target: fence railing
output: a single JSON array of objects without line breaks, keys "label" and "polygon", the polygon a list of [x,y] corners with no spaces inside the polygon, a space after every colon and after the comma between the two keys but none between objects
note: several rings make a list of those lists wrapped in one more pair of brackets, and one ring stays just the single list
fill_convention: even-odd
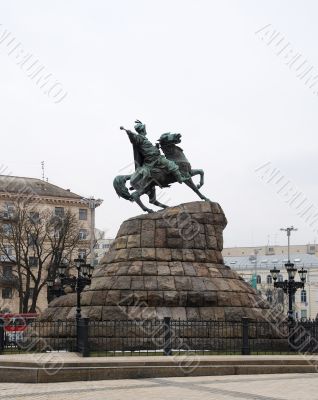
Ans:
[{"label": "fence railing", "polygon": [[159,355],[198,354],[241,354],[245,355],[256,354],[318,353],[318,321],[299,321],[292,323],[284,321],[274,323],[250,320],[244,317],[241,321],[196,321],[172,320],[168,317],[161,320],[117,320],[97,321],[81,318],[78,322],[70,320],[49,322],[45,321],[34,321],[24,326],[11,324],[7,325],[0,323],[0,353],[63,351],[78,352],[84,356],[95,355],[113,356],[124,355]]}]

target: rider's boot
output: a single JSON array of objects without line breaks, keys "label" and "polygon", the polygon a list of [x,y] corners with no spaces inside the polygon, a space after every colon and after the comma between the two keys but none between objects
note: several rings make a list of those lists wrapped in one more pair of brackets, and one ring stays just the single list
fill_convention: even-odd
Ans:
[{"label": "rider's boot", "polygon": [[189,178],[185,178],[184,175],[183,177],[179,170],[178,170],[174,172],[174,176],[178,183],[182,184],[184,182]]}]

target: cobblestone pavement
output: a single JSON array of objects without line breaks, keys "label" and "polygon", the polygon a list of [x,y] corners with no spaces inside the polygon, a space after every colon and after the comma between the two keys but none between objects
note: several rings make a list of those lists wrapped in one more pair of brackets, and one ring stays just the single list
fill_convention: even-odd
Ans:
[{"label": "cobblestone pavement", "polygon": [[166,378],[135,380],[116,380],[85,382],[77,382],[42,384],[18,384],[0,383],[0,400],[57,400],[120,400],[126,399],[133,400],[155,400],[159,399],[170,400],[194,400],[198,399],[203,400],[280,400],[318,400],[318,383],[317,374],[284,374],[280,375],[251,375],[212,377]]}]

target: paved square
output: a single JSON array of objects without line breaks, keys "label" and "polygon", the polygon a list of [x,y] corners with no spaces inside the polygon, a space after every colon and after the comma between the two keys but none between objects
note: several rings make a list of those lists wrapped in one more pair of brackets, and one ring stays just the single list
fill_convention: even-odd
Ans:
[{"label": "paved square", "polygon": [[76,382],[41,384],[18,384],[0,383],[0,400],[12,400],[16,399],[27,400],[118,400],[126,399],[133,400],[162,400],[194,400],[198,399],[223,400],[231,400],[235,399],[250,400],[318,400],[318,374],[283,374],[281,375],[250,375],[215,377],[167,378],[132,380],[114,380],[87,382]]}]

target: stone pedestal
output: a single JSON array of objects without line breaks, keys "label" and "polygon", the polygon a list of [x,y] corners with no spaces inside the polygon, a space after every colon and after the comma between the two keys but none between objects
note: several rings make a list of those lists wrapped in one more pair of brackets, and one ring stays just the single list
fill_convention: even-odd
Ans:
[{"label": "stone pedestal", "polygon": [[[221,207],[217,203],[203,202],[191,202],[151,214],[140,215],[123,222],[109,252],[94,272],[91,286],[86,288],[82,294],[82,314],[94,320],[159,319],[166,317],[184,320],[240,320],[243,316],[256,320],[265,320],[269,306],[256,294],[255,290],[227,266],[225,266],[222,258],[223,238],[222,234],[227,222]],[[53,301],[41,317],[42,320],[75,319],[76,294],[69,294]]]}]

